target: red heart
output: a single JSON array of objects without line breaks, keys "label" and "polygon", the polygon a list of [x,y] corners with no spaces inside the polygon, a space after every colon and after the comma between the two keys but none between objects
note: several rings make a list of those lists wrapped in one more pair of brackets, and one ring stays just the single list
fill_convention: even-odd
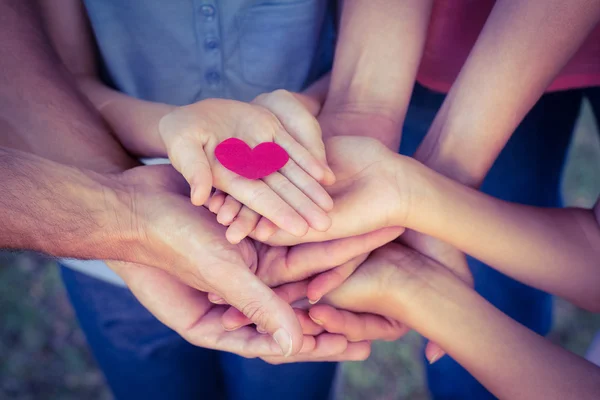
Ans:
[{"label": "red heart", "polygon": [[224,167],[246,178],[255,180],[266,176],[280,169],[287,163],[289,156],[285,150],[277,144],[272,142],[267,142],[261,143],[253,149],[240,139],[234,138],[229,138],[219,144],[215,149],[215,156]]}]

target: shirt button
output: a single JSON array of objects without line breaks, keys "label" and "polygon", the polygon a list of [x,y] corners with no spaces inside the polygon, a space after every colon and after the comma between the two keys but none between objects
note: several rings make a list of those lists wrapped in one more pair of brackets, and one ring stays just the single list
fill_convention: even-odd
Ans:
[{"label": "shirt button", "polygon": [[210,71],[206,73],[205,78],[207,82],[211,85],[216,85],[220,83],[221,79],[221,78],[220,74],[216,71]]},{"label": "shirt button", "polygon": [[214,16],[216,11],[214,7],[211,5],[206,5],[206,4],[201,6],[200,10],[203,16],[208,19],[212,19]]},{"label": "shirt button", "polygon": [[218,48],[219,44],[218,40],[215,38],[207,38],[205,41],[205,46],[207,50],[214,50]]}]

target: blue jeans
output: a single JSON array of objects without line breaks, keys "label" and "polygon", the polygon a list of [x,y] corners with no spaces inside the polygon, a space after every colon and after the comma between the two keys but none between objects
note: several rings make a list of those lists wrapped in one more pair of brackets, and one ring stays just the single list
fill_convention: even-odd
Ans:
[{"label": "blue jeans", "polygon": [[238,400],[271,399],[328,399],[336,370],[337,363],[302,363],[274,366],[257,359],[247,359],[233,354],[196,347],[183,340],[179,335],[161,323],[144,308],[127,289],[109,284],[62,266],[62,278],[84,333],[95,357],[116,399],[234,399]]},{"label": "blue jeans", "polygon": [[[521,123],[491,169],[481,188],[484,193],[509,201],[538,206],[557,206],[561,205],[560,188],[561,173],[584,92],[582,89],[544,95]],[[522,324],[542,335],[549,333],[552,321],[552,303],[550,295],[515,281],[474,259],[469,258],[469,265],[475,280],[475,289],[496,307]],[[431,366],[426,363],[426,367],[429,389],[434,399],[491,399],[495,398],[464,369],[447,355]],[[416,86],[404,126],[401,153],[411,155],[415,151],[428,129],[444,99],[444,95],[433,92],[421,86]],[[590,89],[585,93],[594,104],[599,94],[598,89]],[[486,134],[485,126],[481,126],[481,134]]]}]

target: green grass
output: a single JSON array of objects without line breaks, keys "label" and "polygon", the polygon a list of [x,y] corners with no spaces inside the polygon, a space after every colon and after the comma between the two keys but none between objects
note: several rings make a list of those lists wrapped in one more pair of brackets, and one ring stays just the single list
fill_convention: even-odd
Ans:
[{"label": "green grass", "polygon": [[[76,323],[56,269],[52,262],[34,254],[0,253],[0,398],[31,399],[100,399],[111,398],[101,376],[86,346],[85,340]],[[421,354],[422,340],[417,334],[413,333],[394,343],[375,343],[371,357],[365,362],[344,364],[342,385],[338,396],[342,399],[427,399]],[[600,192],[600,143],[587,107],[577,131],[565,173],[564,191],[567,204],[590,207]],[[550,336],[551,340],[578,354],[583,354],[595,332],[600,330],[600,316],[583,311],[558,298],[555,307],[555,326]]]}]

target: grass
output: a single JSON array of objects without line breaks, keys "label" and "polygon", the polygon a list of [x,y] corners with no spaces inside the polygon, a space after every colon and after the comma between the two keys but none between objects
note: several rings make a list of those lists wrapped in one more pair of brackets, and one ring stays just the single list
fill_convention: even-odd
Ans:
[{"label": "grass", "polygon": [[[53,262],[34,254],[24,253],[0,253],[0,382],[0,398],[31,399],[103,399],[111,397],[87,348],[84,337],[78,327]],[[412,333],[395,343],[374,343],[372,357],[361,363],[346,363],[343,368],[344,377],[339,399],[406,399],[419,400],[428,398],[423,371],[421,350],[422,340],[417,334]],[[587,105],[580,120],[566,170],[563,190],[568,204],[589,207],[600,193],[600,142]],[[584,353],[595,333],[600,330],[600,316],[586,312],[558,298],[555,304],[555,326],[550,336],[551,340],[578,354]]]}]

